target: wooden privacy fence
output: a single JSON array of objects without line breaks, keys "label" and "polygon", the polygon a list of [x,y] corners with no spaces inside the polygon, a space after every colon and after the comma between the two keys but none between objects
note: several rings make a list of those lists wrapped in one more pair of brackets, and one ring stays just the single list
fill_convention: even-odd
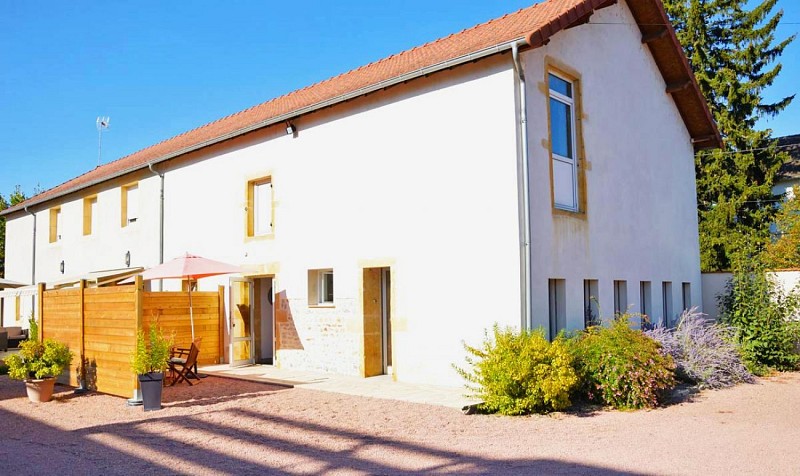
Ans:
[{"label": "wooden privacy fence", "polygon": [[[71,367],[58,380],[77,387],[82,355],[86,371],[87,388],[101,392],[126,397],[131,396],[137,384],[136,377],[131,369],[131,361],[135,349],[137,329],[141,328],[147,333],[152,324],[157,323],[167,335],[174,334],[174,344],[179,347],[189,347],[191,340],[188,292],[144,292],[141,278],[137,277],[133,285],[87,288],[82,281],[78,288],[45,290],[42,284],[39,288],[40,330],[42,338],[50,338],[66,343],[75,354]],[[215,364],[221,361],[223,354],[222,325],[224,321],[223,289],[220,285],[218,292],[191,292],[195,336],[203,338],[198,360],[199,364]]]}]

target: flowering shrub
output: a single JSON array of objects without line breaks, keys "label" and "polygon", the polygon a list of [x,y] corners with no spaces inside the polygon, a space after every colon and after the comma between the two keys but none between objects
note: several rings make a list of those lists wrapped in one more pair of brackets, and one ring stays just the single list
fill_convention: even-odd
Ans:
[{"label": "flowering shrub", "polygon": [[592,327],[572,338],[571,348],[575,358],[576,369],[581,380],[579,391],[588,400],[621,409],[630,409],[656,406],[666,392],[674,386],[675,382],[673,371],[675,367],[671,356],[661,353],[659,344],[638,330],[631,329],[628,322],[631,316],[623,313],[608,327]]},{"label": "flowering shrub", "polygon": [[673,329],[660,327],[644,333],[662,344],[662,352],[671,356],[676,364],[676,374],[680,379],[696,384],[702,388],[718,388],[727,387],[743,382],[753,382],[753,377],[743,364],[740,351],[735,341],[735,329],[706,319],[695,307],[682,313],[677,327]]},{"label": "flowering shrub", "polygon": [[578,381],[568,347],[564,339],[560,338],[551,343],[545,338],[543,330],[529,331],[518,331],[510,329],[501,329],[495,324],[493,331],[493,339],[487,334],[482,346],[478,348],[463,344],[468,353],[466,361],[472,368],[468,371],[455,366],[456,371],[468,382],[467,386],[471,396],[484,401],[477,407],[480,411],[510,415],[533,413],[543,413],[565,409],[571,404],[569,396]]}]

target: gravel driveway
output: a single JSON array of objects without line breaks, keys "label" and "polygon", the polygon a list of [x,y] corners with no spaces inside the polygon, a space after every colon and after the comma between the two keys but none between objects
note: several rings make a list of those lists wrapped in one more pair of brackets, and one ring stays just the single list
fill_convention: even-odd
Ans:
[{"label": "gravel driveway", "polygon": [[344,395],[304,389],[284,389],[267,385],[209,377],[194,387],[165,388],[165,410],[144,413],[140,407],[127,407],[123,399],[104,395],[74,396],[70,390],[57,387],[56,402],[36,405],[27,401],[22,384],[0,376],[0,460],[3,474],[399,474],[439,473],[476,474],[800,474],[800,374],[785,374],[727,390],[700,393],[690,401],[651,411],[617,412],[521,417],[467,416],[448,408]]}]

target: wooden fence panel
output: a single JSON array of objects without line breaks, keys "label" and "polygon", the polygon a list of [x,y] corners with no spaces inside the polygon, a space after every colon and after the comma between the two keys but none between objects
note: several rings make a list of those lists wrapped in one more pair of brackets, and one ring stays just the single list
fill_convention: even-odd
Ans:
[{"label": "wooden fence panel", "polygon": [[135,383],[131,367],[131,360],[135,347],[136,337],[135,286],[119,286],[103,288],[90,288],[85,290],[84,319],[84,337],[85,353],[88,364],[87,376],[90,380],[89,385],[98,391],[125,397],[130,397],[133,393]]},{"label": "wooden fence panel", "polygon": [[[142,305],[143,311],[143,327],[148,330],[151,323],[156,322],[166,333],[174,335],[174,345],[187,348],[191,345],[191,328],[189,310],[189,292],[144,292]],[[201,348],[198,360],[200,365],[220,363],[221,359],[220,353],[219,292],[192,292],[192,305],[194,320],[195,337],[202,338]]]},{"label": "wooden fence panel", "polygon": [[[58,381],[77,387],[81,348],[87,363],[87,387],[105,393],[130,398],[135,388],[135,377],[131,369],[131,362],[135,347],[139,318],[138,313],[141,308],[141,326],[146,333],[153,322],[157,322],[166,333],[174,334],[176,347],[188,347],[191,343],[191,329],[189,313],[189,296],[187,292],[137,292],[135,285],[94,288],[76,288],[43,291],[42,298],[40,326],[44,337],[55,339],[67,344],[75,354],[72,364]],[[222,350],[220,292],[192,292],[192,301],[196,337],[203,337],[198,361],[201,365],[220,363]]]},{"label": "wooden fence panel", "polygon": [[68,345],[74,356],[67,370],[56,380],[60,383],[73,386],[78,386],[78,375],[80,367],[80,356],[81,336],[80,332],[81,314],[81,289],[58,290],[44,291],[42,299],[42,305],[45,312],[41,315],[48,316],[46,320],[40,320],[40,334],[42,338],[53,339]]}]

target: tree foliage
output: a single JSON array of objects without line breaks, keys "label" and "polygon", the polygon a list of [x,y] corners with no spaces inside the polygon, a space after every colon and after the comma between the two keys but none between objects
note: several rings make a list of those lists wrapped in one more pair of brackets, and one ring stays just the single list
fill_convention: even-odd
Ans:
[{"label": "tree foliage", "polygon": [[777,238],[766,245],[762,256],[767,267],[771,269],[784,269],[800,267],[800,194],[800,187],[796,186],[793,189],[792,197],[782,202],[774,220]]},{"label": "tree foliage", "polygon": [[[27,199],[27,198],[19,185],[17,185],[14,191],[10,194],[7,200],[0,192],[0,211],[4,210],[9,207],[17,205]],[[6,221],[5,217],[0,217],[0,277],[5,277],[5,237]]]},{"label": "tree foliage", "polygon": [[734,261],[734,273],[723,294],[718,299],[722,312],[721,321],[736,328],[735,337],[741,346],[747,369],[758,375],[763,375],[772,369],[781,370],[791,370],[796,369],[800,360],[797,350],[796,317],[800,309],[800,295],[797,290],[785,291],[767,270],[761,256],[750,249],[750,256],[738,256]]},{"label": "tree foliage", "polygon": [[695,159],[701,256],[701,265],[704,271],[729,269],[734,256],[742,253],[748,242],[767,243],[770,235],[769,228],[774,213],[771,190],[776,172],[789,156],[780,152],[770,130],[758,130],[755,125],[760,118],[776,116],[791,103],[794,96],[785,97],[774,103],[764,102],[764,92],[775,80],[782,68],[778,60],[786,47],[794,40],[794,36],[778,41],[775,36],[775,30],[783,15],[782,10],[774,12],[777,0],[763,0],[750,10],[747,0],[664,0],[666,10],[677,32],[702,91],[709,103],[711,111],[723,137],[724,147],[720,150],[698,152]]}]

